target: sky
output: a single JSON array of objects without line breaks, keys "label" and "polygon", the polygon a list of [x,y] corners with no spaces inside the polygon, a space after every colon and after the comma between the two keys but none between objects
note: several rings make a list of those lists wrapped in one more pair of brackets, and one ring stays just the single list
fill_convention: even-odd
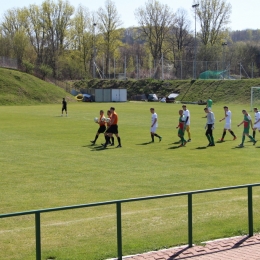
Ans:
[{"label": "sky", "polygon": [[[231,30],[258,29],[260,29],[260,21],[258,21],[259,17],[260,4],[260,0],[226,0],[226,2],[230,3],[232,6],[231,22],[229,26]],[[143,6],[148,0],[112,0],[115,4],[118,12],[123,23],[123,27],[129,27],[138,25],[136,21],[134,13],[137,8]],[[193,0],[159,0],[160,3],[168,5],[175,13],[180,7],[186,10],[188,14],[191,24],[195,24],[194,20],[193,11],[191,5],[193,4]],[[8,9],[17,8],[27,7],[31,4],[41,5],[44,0],[25,0],[21,1],[15,0],[9,0],[7,1],[1,1],[0,20],[3,15]],[[105,0],[69,0],[69,3],[76,8],[80,5],[87,7],[91,11],[96,11],[100,7],[104,7]]]}]

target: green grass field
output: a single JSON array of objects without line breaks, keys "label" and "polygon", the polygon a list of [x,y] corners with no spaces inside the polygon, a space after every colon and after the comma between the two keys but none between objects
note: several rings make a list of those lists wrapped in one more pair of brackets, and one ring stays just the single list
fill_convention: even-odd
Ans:
[{"label": "green grass field", "polygon": [[[188,105],[191,115],[191,126],[192,142],[181,148],[177,148],[177,129],[179,104],[139,103],[113,103],[119,116],[119,129],[123,147],[118,149],[111,147],[105,150],[91,144],[98,126],[92,119],[98,115],[100,109],[107,109],[113,104],[105,103],[74,103],[68,105],[69,117],[60,117],[61,105],[21,106],[0,107],[0,161],[1,191],[0,214],[14,212],[136,197],[246,184],[259,182],[259,159],[260,143],[255,146],[246,139],[245,148],[235,148],[241,143],[242,127],[235,126],[243,120],[241,109],[249,109],[249,103],[245,108],[241,105],[231,105],[233,130],[238,137],[237,141],[232,141],[232,136],[227,133],[225,142],[206,148],[207,142],[204,126],[206,122],[203,106]],[[116,224],[115,205],[42,214],[42,259],[85,259],[103,259],[116,257]],[[124,255],[144,252],[180,244],[187,244],[187,197],[180,197],[131,203],[122,205],[123,249]],[[197,195],[193,197],[194,242],[247,233],[247,193],[245,189]],[[4,219],[0,219],[0,259],[35,259],[34,230],[34,215]],[[163,138],[161,143],[146,144],[150,141],[150,106],[154,106],[158,114],[159,124],[158,132]],[[223,104],[213,105],[216,121],[216,128],[214,134],[216,140],[221,137],[224,122],[218,122],[224,115]],[[260,229],[260,188],[254,188],[254,226],[256,232]],[[100,144],[104,140],[101,135],[96,144]]]}]

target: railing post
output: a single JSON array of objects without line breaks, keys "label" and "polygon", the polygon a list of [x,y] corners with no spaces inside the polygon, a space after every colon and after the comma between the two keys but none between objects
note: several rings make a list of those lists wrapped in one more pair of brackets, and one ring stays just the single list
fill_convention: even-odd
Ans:
[{"label": "railing post", "polygon": [[193,230],[192,225],[192,194],[190,194],[192,193],[188,194],[188,241],[189,247],[192,247],[193,243],[192,244],[193,240],[192,228]]},{"label": "railing post", "polygon": [[116,203],[117,217],[117,240],[118,256],[118,260],[122,260],[122,227],[121,210],[121,203],[119,202]]},{"label": "railing post", "polygon": [[35,215],[35,230],[36,234],[35,232],[36,244],[36,260],[41,260],[41,229],[40,216],[40,212],[36,212]]},{"label": "railing post", "polygon": [[252,190],[252,186],[248,186],[248,222],[249,232],[249,236],[253,236],[253,205]]}]

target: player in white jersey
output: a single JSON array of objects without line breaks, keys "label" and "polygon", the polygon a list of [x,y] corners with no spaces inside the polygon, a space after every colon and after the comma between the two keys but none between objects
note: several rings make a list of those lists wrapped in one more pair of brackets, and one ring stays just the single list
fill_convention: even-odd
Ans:
[{"label": "player in white jersey", "polygon": [[255,139],[256,130],[258,130],[260,133],[260,111],[259,113],[258,108],[255,107],[254,109],[255,115],[255,121],[253,127],[253,138]]},{"label": "player in white jersey", "polygon": [[208,146],[215,146],[214,138],[213,135],[213,131],[214,127],[215,119],[214,113],[207,108],[204,108],[204,110],[207,115],[207,122],[205,126],[206,132],[205,134],[209,142]]},{"label": "player in white jersey", "polygon": [[190,126],[190,113],[186,106],[187,105],[183,105],[182,107],[183,109],[183,113],[185,120],[185,124],[184,131],[186,130],[188,134],[188,140],[186,141],[190,142],[191,141]]},{"label": "player in white jersey", "polygon": [[232,114],[230,110],[229,110],[227,106],[224,106],[225,117],[218,121],[220,122],[224,120],[225,120],[225,125],[223,131],[222,137],[223,138],[219,139],[222,143],[223,142],[226,134],[227,129],[233,137],[233,140],[236,140],[236,137],[234,133],[231,129],[231,118]]},{"label": "player in white jersey", "polygon": [[158,137],[159,139],[159,143],[162,139],[162,137],[157,134],[156,135],[156,131],[158,126],[158,117],[156,113],[155,114],[155,110],[154,108],[150,108],[150,112],[152,113],[151,122],[150,135],[151,133],[152,142],[154,142],[154,136]]}]

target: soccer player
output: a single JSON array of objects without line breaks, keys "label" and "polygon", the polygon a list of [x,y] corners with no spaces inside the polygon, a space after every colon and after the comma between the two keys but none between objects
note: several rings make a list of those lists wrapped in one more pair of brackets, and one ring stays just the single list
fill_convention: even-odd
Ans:
[{"label": "soccer player", "polygon": [[259,113],[258,108],[255,107],[254,109],[255,115],[255,120],[253,130],[253,138],[255,139],[256,130],[258,130],[260,133],[260,111]]},{"label": "soccer player", "polygon": [[207,122],[205,127],[206,131],[206,133],[205,134],[209,142],[208,146],[215,146],[214,139],[212,131],[214,129],[214,125],[215,121],[214,113],[207,108],[204,108],[204,110],[207,115],[206,118],[207,116]]},{"label": "soccer player", "polygon": [[222,139],[221,137],[220,141],[223,142],[226,134],[227,129],[233,137],[233,140],[236,140],[236,137],[234,133],[231,129],[231,118],[232,114],[230,110],[229,110],[227,106],[222,107],[224,108],[225,117],[218,121],[220,122],[224,120],[225,120],[225,125],[223,130]]},{"label": "soccer player", "polygon": [[100,133],[104,133],[106,130],[106,124],[105,120],[104,111],[102,110],[100,110],[100,116],[97,122],[95,123],[99,124],[99,128],[97,132],[94,140],[90,142],[94,145],[95,144],[97,139],[98,139]]},{"label": "soccer player", "polygon": [[190,142],[191,141],[190,126],[190,114],[189,110],[188,110],[186,105],[184,105],[182,106],[183,110],[183,114],[185,119],[185,126],[184,133],[186,130],[188,134],[188,138],[187,142]]},{"label": "soccer player", "polygon": [[178,131],[178,135],[181,139],[181,145],[180,143],[179,147],[185,146],[187,142],[184,138],[185,127],[186,123],[185,125],[186,118],[185,118],[183,110],[179,110],[179,115],[180,115],[179,119],[179,123],[177,127],[175,127],[179,129]]},{"label": "soccer player", "polygon": [[160,135],[156,134],[156,132],[158,125],[158,117],[156,112],[155,114],[155,110],[154,108],[150,108],[150,112],[152,113],[151,122],[150,135],[151,133],[152,142],[154,142],[154,136],[155,136],[159,138],[159,142],[161,142],[162,138]]},{"label": "soccer player", "polygon": [[111,107],[110,109],[111,115],[111,119],[110,124],[106,132],[108,135],[105,136],[106,140],[106,143],[104,144],[104,148],[106,148],[110,141],[110,137],[111,138],[113,134],[116,135],[118,142],[118,144],[116,148],[121,148],[121,139],[118,133],[118,116],[116,112],[114,107]]},{"label": "soccer player", "polygon": [[[107,110],[107,116],[109,120],[110,118],[110,121],[108,122],[106,122],[107,128],[105,129],[109,129],[109,128],[111,124],[111,114],[110,110]],[[111,136],[109,144],[112,146],[114,146],[114,138],[115,137]],[[106,131],[104,134],[105,139],[107,135],[108,137],[109,135]]]},{"label": "soccer player", "polygon": [[244,147],[245,136],[248,136],[253,143],[254,146],[257,141],[250,135],[249,136],[249,131],[250,127],[250,125],[253,130],[253,126],[252,121],[250,116],[247,112],[246,110],[242,110],[242,115],[243,113],[244,117],[243,121],[239,124],[237,125],[238,127],[242,124],[244,124],[244,129],[242,139],[242,143],[238,146],[240,147]]},{"label": "soccer player", "polygon": [[210,112],[212,109],[213,102],[211,98],[209,97],[207,101],[207,107]]},{"label": "soccer player", "polygon": [[61,116],[63,116],[63,112],[65,109],[66,115],[67,117],[67,100],[66,102],[65,98],[63,98],[62,103],[62,112]]}]

